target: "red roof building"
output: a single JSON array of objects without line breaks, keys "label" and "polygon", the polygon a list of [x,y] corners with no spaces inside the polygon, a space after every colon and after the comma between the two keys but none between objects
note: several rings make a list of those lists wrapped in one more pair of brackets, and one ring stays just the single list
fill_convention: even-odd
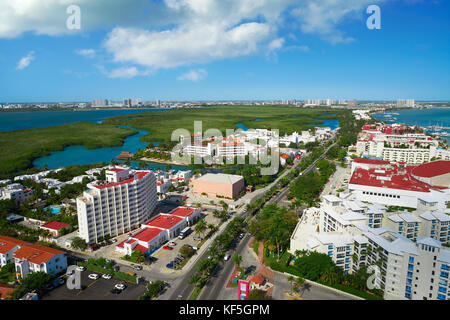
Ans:
[{"label": "red roof building", "polygon": [[64,228],[66,228],[70,227],[70,225],[66,223],[55,221],[50,221],[45,223],[40,227],[42,228],[59,231]]},{"label": "red roof building", "polygon": [[160,214],[155,218],[147,223],[146,222],[146,226],[151,227],[158,228],[162,230],[170,229],[177,225],[179,223],[185,219],[176,216],[164,214]]},{"label": "red roof building", "polygon": [[429,163],[423,164],[416,167],[411,170],[411,174],[414,176],[426,178],[430,178],[447,174],[450,174],[450,161],[435,161]]},{"label": "red roof building", "polygon": [[11,299],[10,296],[14,291],[14,288],[3,284],[0,284],[0,300],[9,300]]},{"label": "red roof building", "polygon": [[47,263],[51,259],[56,255],[60,254],[64,254],[64,252],[59,250],[44,246],[36,244],[28,244],[23,246],[14,253],[14,257],[18,259],[25,259],[35,264]]},{"label": "red roof building", "polygon": [[26,242],[21,240],[6,236],[0,236],[0,254],[6,254],[10,251],[15,248],[29,243]]},{"label": "red roof building", "polygon": [[148,242],[157,237],[162,231],[156,228],[144,228],[142,231],[132,237],[132,238],[137,240],[139,241]]}]

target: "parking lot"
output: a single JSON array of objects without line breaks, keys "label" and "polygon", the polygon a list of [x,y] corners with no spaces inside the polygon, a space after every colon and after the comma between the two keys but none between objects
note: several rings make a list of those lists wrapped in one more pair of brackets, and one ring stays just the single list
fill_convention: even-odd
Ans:
[{"label": "parking lot", "polygon": [[[201,240],[194,240],[199,236],[195,232],[195,225],[191,227],[191,232],[188,236],[183,239],[176,238],[169,241],[175,243],[175,245],[168,245],[174,249],[172,250],[168,250],[161,247],[151,255],[159,260],[153,263],[153,268],[161,272],[172,272],[176,269],[170,269],[165,266],[173,261],[180,253],[179,252],[182,246],[186,244],[191,246],[198,247]],[[216,225],[221,221],[214,217],[210,211],[204,210],[202,212],[203,218],[207,225],[212,224]],[[194,255],[191,259],[195,257]]]},{"label": "parking lot", "polygon": [[[63,285],[45,294],[41,299],[44,300],[136,300],[147,291],[145,284],[140,284],[138,285],[113,278],[108,280],[101,277],[95,281],[88,278],[89,274],[94,273],[88,270],[86,271],[80,272],[81,276],[81,290],[74,289],[72,290],[67,288],[66,284]],[[111,292],[114,288],[115,285],[120,283],[125,284],[126,288],[117,294]]]}]

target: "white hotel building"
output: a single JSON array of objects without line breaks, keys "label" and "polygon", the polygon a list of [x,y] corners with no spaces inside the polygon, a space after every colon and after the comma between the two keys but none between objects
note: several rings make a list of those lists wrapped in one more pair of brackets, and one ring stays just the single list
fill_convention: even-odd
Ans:
[{"label": "white hotel building", "polygon": [[450,161],[436,161],[416,166],[410,166],[387,161],[366,159],[354,159],[352,166],[352,175],[348,186],[349,190],[358,200],[371,202],[389,206],[397,206],[414,208],[426,211],[445,210],[447,205],[450,201]]},{"label": "white hotel building", "polygon": [[88,184],[89,190],[85,191],[81,197],[77,198],[77,205],[79,229],[79,234],[81,238],[85,239],[87,243],[95,243],[99,237],[112,236],[116,236],[137,228],[144,222],[149,219],[157,203],[156,179],[152,171],[136,171],[118,167],[106,171],[106,183],[98,185]]}]

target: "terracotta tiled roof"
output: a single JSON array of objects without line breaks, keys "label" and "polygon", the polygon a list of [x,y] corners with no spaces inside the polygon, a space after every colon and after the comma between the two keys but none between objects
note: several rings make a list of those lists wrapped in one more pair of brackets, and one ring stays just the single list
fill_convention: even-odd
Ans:
[{"label": "terracotta tiled roof", "polygon": [[28,244],[30,244],[24,241],[23,241],[13,238],[5,236],[0,236],[0,252],[1,254],[5,254],[15,247],[18,246]]},{"label": "terracotta tiled roof", "polygon": [[27,244],[22,247],[15,252],[14,255],[15,258],[26,259],[31,262],[36,264],[45,263],[52,259],[55,255],[65,253],[62,251],[58,250],[48,247],[40,245],[34,244]]}]

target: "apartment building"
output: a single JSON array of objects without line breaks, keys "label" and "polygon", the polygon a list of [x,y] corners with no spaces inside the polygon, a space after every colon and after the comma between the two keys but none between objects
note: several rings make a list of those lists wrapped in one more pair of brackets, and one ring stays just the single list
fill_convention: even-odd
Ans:
[{"label": "apartment building", "polygon": [[232,158],[238,156],[245,156],[249,153],[248,152],[245,147],[244,143],[232,142],[224,142],[217,144],[217,156],[222,157]]},{"label": "apartment building", "polygon": [[376,282],[379,287],[384,290],[384,299],[434,300],[450,300],[448,276],[450,267],[450,250],[443,248],[440,242],[429,237],[419,238],[416,243],[388,229],[377,229],[363,234],[370,241],[367,248],[368,264],[374,264],[379,267],[381,272],[376,276]]},{"label": "apartment building", "polygon": [[0,200],[8,200],[12,199],[15,203],[19,205],[23,203],[32,197],[34,193],[32,189],[25,188],[20,184],[18,183],[8,184],[5,188],[0,188]]},{"label": "apartment building", "polygon": [[157,203],[157,192],[156,179],[154,175],[151,171],[136,171],[117,167],[106,171],[106,182],[99,185],[88,184],[89,189],[83,193],[81,197],[77,198],[77,206],[80,238],[81,237],[89,243],[95,243],[99,237],[114,236],[125,233],[138,227],[144,222],[149,219]]},{"label": "apartment building", "polygon": [[20,246],[20,248],[14,252],[14,259],[17,278],[26,278],[30,273],[37,272],[43,272],[53,276],[63,272],[67,269],[67,257],[65,256],[65,252],[41,245],[33,244],[27,244]]},{"label": "apartment building", "polygon": [[408,239],[413,240],[411,241],[416,241],[419,234],[419,229],[421,229],[420,222],[416,217],[409,213],[394,213],[386,217],[383,225],[395,231]]},{"label": "apartment building", "polygon": [[424,237],[430,237],[443,243],[450,243],[450,215],[441,212],[435,211],[429,211],[421,213],[416,213],[416,218],[420,221],[419,236]]}]

